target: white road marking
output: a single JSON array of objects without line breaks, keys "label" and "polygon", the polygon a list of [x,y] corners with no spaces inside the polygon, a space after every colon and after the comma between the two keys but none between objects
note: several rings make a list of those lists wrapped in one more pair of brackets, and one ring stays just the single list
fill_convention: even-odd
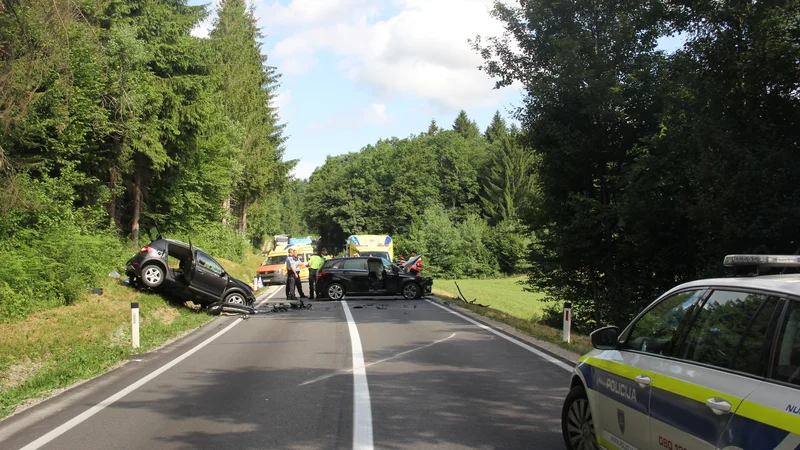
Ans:
[{"label": "white road marking", "polygon": [[255,305],[256,307],[261,305],[276,295],[280,290],[280,286],[276,286],[274,291],[270,293],[267,297],[262,300]]},{"label": "white road marking", "polygon": [[[427,348],[450,339],[456,336],[456,332],[446,338],[412,349],[388,357],[365,365],[363,369],[381,363],[396,359],[407,354],[423,349]],[[303,386],[327,379],[338,375],[352,372],[355,368],[353,369],[336,371],[336,372],[317,377],[306,381],[297,386]]]},{"label": "white road marking", "polygon": [[428,299],[426,299],[427,302],[465,320],[502,338],[523,348],[553,364],[567,371],[571,372],[573,371],[573,367],[529,345],[485,325],[457,312],[451,310]]},{"label": "white road marking", "polygon": [[225,328],[204,341],[185,353],[131,385],[104,400],[53,430],[44,435],[22,448],[22,450],[32,450],[40,448],[93,416],[122,398],[176,365],[184,360],[227,332],[243,320],[237,319]]},{"label": "white road marking", "polygon": [[353,443],[353,449],[373,449],[373,438],[372,419],[370,398],[365,366],[363,356],[363,352],[357,327],[349,309],[350,309],[346,301],[340,300],[348,323],[348,327],[351,340],[353,367],[354,391]]}]

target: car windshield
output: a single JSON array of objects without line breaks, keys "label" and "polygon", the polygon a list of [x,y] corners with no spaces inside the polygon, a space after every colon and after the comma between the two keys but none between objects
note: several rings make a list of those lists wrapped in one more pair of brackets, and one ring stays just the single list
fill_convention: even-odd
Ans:
[{"label": "car windshield", "polygon": [[262,264],[263,265],[281,264],[286,262],[287,255],[282,255],[280,256],[270,256],[266,258]]},{"label": "car windshield", "polygon": [[367,252],[362,252],[361,251],[360,256],[367,256],[378,257],[384,259],[389,259],[389,255],[388,252],[372,251],[365,251]]}]

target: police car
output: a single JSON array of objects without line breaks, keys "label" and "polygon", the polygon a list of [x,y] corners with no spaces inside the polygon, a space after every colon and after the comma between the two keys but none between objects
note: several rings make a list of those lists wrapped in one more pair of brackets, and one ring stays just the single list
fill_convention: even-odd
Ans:
[{"label": "police car", "polygon": [[[723,263],[740,273],[754,270],[746,276],[700,280],[682,284],[665,293],[645,309],[620,333],[617,327],[600,328],[590,335],[594,350],[581,358],[572,375],[571,386],[562,410],[562,430],[567,449],[734,450],[800,450],[800,273],[795,273],[800,266],[800,255],[728,255]],[[778,275],[763,275],[765,271],[779,271]]]}]

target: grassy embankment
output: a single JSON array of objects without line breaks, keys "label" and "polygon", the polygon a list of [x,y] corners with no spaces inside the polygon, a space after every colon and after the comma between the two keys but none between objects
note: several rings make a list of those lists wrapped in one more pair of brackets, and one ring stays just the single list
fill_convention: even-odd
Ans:
[{"label": "grassy embankment", "polygon": [[[588,352],[592,348],[588,336],[579,335],[573,332],[569,344],[562,341],[562,329],[547,326],[538,322],[546,305],[541,299],[542,295],[524,291],[519,282],[525,278],[511,278],[476,280],[435,280],[434,285],[434,294],[459,306],[513,327],[518,331],[538,339],[558,345],[563,348],[581,354]],[[477,298],[477,303],[488,305],[487,308],[465,303],[458,299],[458,290],[455,283],[460,287],[463,294],[469,301]]]},{"label": "grassy embankment", "polygon": [[[76,382],[101,374],[134,355],[152,350],[166,342],[206,323],[215,318],[184,305],[171,303],[159,295],[140,292],[117,280],[108,278],[98,286],[103,288],[103,295],[87,294],[74,304],[35,312],[26,319],[2,324],[0,330],[0,419],[12,413],[20,406],[37,398],[45,397]],[[219,258],[220,263],[234,276],[250,283],[263,257],[249,254],[241,265]],[[130,302],[138,302],[140,307],[140,349],[131,348]]]}]

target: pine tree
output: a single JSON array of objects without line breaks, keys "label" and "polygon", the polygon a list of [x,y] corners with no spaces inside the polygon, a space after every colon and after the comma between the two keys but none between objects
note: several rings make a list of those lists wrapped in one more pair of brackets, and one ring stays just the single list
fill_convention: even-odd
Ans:
[{"label": "pine tree", "polygon": [[484,134],[484,136],[490,144],[500,141],[502,141],[503,137],[508,135],[505,122],[498,111],[496,111],[489,126],[487,128]]},{"label": "pine tree", "polygon": [[[280,186],[286,176],[286,166],[282,163],[283,145],[285,139],[282,135],[283,125],[279,124],[278,112],[270,104],[278,85],[278,75],[275,67],[267,66],[267,58],[261,51],[262,44],[257,40],[263,37],[256,23],[252,8],[248,8],[245,0],[223,0],[219,6],[217,18],[210,36],[216,47],[216,65],[215,73],[218,79],[220,98],[230,119],[239,127],[241,135],[240,148],[237,159],[242,169],[238,181],[233,187],[230,198],[235,201],[238,212],[238,230],[246,233],[248,207],[258,200],[270,190]],[[226,206],[230,206],[230,200],[226,200]]]},{"label": "pine tree", "polygon": [[432,119],[429,125],[428,132],[427,130],[427,135],[432,136],[436,134],[441,131],[435,119]]},{"label": "pine tree", "polygon": [[480,136],[480,132],[478,126],[474,121],[470,120],[465,111],[461,110],[458,115],[454,122],[453,126],[453,130],[459,134],[466,139],[471,139],[476,138]]}]

